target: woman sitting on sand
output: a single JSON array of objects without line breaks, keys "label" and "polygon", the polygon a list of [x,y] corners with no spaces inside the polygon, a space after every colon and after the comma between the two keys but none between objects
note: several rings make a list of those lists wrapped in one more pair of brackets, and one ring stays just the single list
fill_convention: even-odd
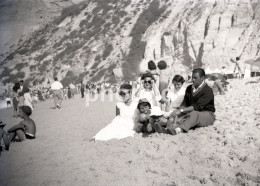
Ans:
[{"label": "woman sitting on sand", "polygon": [[185,81],[183,77],[180,75],[175,75],[172,81],[173,86],[168,92],[167,96],[166,108],[166,112],[172,112],[172,111],[177,109],[181,104],[184,98],[186,87],[184,86],[183,85]]},{"label": "woman sitting on sand", "polygon": [[119,94],[122,98],[123,102],[121,102],[117,103],[116,108],[116,116],[112,121],[111,123],[97,133],[93,138],[95,141],[100,140],[107,141],[105,140],[116,139],[120,139],[125,138],[131,136],[133,137],[135,133],[134,128],[135,126],[134,121],[136,117],[138,112],[137,108],[138,102],[133,100],[132,97],[132,86],[129,84],[124,84],[120,86]]}]

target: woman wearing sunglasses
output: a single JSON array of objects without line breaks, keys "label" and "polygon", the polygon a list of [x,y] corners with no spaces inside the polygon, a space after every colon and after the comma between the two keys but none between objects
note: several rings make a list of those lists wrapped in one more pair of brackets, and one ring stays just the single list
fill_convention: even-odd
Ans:
[{"label": "woman wearing sunglasses", "polygon": [[150,73],[146,73],[141,76],[141,83],[140,87],[136,93],[135,92],[135,96],[139,101],[139,99],[146,98],[149,102],[151,105],[151,107],[156,106],[158,106],[159,101],[161,100],[161,96],[159,91],[157,87],[156,86],[154,78],[152,74]]},{"label": "woman wearing sunglasses", "polygon": [[99,140],[104,141],[112,139],[120,139],[125,138],[130,136],[133,137],[135,133],[134,129],[135,125],[134,124],[134,120],[136,119],[138,112],[137,108],[138,102],[133,100],[132,97],[132,86],[129,84],[124,84],[120,86],[119,94],[122,99],[122,102],[117,103],[116,110],[116,116],[112,121],[111,123],[101,130],[93,137],[95,141]]}]

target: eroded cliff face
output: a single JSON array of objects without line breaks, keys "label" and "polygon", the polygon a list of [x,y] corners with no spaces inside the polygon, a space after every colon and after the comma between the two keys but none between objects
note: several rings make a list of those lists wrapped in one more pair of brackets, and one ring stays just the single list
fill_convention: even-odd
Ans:
[{"label": "eroded cliff face", "polygon": [[[259,23],[260,9],[259,2],[245,1],[237,1],[192,1],[184,3],[177,1],[171,5],[171,12],[163,22],[153,24],[148,30],[145,39],[147,42],[145,53],[145,58],[140,65],[145,70],[148,59],[154,59],[155,61],[164,60],[172,67],[172,71],[177,72],[181,70],[175,68],[175,64],[182,64],[182,71],[188,70],[195,67],[203,67],[210,71],[219,71],[224,65],[228,71],[232,72],[234,68],[234,64],[230,62],[230,58],[233,58],[237,56],[241,56],[241,68],[245,67],[243,62],[249,59],[253,59],[259,56],[260,43],[259,30],[260,26]],[[156,29],[156,24],[160,24],[160,28]]]},{"label": "eroded cliff face", "polygon": [[230,62],[230,58],[241,56],[240,65],[244,70],[244,61],[259,56],[260,44],[260,2],[249,0],[218,0],[214,1],[208,0],[165,1],[161,0],[143,1],[92,0],[69,8],[63,11],[62,15],[35,33],[26,41],[21,44],[2,61],[3,72],[2,79],[6,81],[16,78],[23,78],[40,82],[46,82],[55,75],[67,83],[74,81],[86,80],[95,82],[104,80],[113,82],[123,79],[127,80],[136,79],[140,71],[147,70],[147,61],[152,60],[156,61],[165,60],[168,65],[168,73],[173,75],[178,73],[187,76],[194,67],[203,67],[209,72],[221,70],[224,65],[228,71],[232,72],[235,65]]}]

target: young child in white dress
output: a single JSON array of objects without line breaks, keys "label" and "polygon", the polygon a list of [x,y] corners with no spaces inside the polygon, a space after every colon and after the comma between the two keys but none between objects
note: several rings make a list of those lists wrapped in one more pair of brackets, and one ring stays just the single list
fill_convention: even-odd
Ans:
[{"label": "young child in white dress", "polygon": [[96,142],[97,140],[104,141],[105,141],[113,139],[122,139],[128,137],[133,137],[135,133],[134,126],[135,128],[135,124],[134,122],[137,116],[138,112],[137,107],[138,103],[137,101],[132,99],[132,86],[129,84],[124,84],[120,86],[119,94],[121,97],[123,102],[121,102],[117,103],[116,108],[116,116],[112,121],[112,122],[98,132],[93,138]]}]

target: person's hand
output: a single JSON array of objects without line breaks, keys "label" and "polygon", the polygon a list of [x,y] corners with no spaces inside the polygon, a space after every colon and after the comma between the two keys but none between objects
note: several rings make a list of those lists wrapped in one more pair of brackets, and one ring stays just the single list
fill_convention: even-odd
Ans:
[{"label": "person's hand", "polygon": [[155,81],[153,80],[151,80],[153,88],[155,85]]},{"label": "person's hand", "polygon": [[180,110],[176,110],[174,111],[169,115],[174,118],[175,118],[175,117],[180,115],[181,114]]},{"label": "person's hand", "polygon": [[183,129],[182,129],[179,127],[178,126],[175,130],[177,135],[178,134],[183,133]]},{"label": "person's hand", "polygon": [[151,124],[149,123],[147,126],[147,130],[148,132],[152,132],[153,129]]}]

